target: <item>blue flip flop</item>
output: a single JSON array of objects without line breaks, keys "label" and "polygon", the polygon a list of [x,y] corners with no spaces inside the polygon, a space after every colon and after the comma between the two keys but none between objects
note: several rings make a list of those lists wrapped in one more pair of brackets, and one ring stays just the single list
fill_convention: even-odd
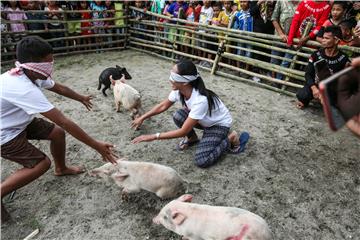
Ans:
[{"label": "blue flip flop", "polygon": [[233,154],[238,154],[244,151],[247,143],[250,137],[249,133],[247,132],[242,132],[239,137],[239,139],[240,145],[234,148],[230,148],[228,149],[228,153]]}]

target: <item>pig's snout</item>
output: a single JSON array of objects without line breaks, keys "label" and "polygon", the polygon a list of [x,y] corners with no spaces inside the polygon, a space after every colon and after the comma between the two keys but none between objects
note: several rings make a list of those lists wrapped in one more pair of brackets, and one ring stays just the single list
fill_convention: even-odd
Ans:
[{"label": "pig's snout", "polygon": [[157,216],[152,219],[153,223],[159,225],[160,223],[160,222],[159,218],[160,220],[159,216]]}]

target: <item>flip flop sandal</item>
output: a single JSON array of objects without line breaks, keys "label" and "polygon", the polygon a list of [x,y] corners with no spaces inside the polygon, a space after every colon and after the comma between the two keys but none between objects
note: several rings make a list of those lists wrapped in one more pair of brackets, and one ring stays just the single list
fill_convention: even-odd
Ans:
[{"label": "flip flop sandal", "polygon": [[249,133],[247,132],[242,132],[239,137],[240,145],[235,147],[231,148],[228,149],[228,153],[233,154],[238,154],[244,151],[247,143],[250,137]]},{"label": "flip flop sandal", "polygon": [[183,138],[177,146],[178,147],[176,147],[178,151],[183,151],[196,144],[200,141],[198,140],[197,140],[190,142],[187,138]]}]

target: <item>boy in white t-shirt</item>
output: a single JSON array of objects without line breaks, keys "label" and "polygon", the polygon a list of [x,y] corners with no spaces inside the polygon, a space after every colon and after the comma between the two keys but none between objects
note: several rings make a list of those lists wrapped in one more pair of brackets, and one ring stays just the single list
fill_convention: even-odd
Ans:
[{"label": "boy in white t-shirt", "polygon": [[[50,77],[53,69],[53,49],[48,43],[37,36],[23,38],[17,45],[17,67],[5,73],[0,76],[0,84],[1,94],[0,99],[1,111],[0,137],[1,147],[1,157],[25,166],[6,178],[1,184],[1,199],[11,192],[26,185],[39,177],[49,169],[51,163],[49,158],[37,148],[27,141],[30,139],[43,139],[50,140],[50,148],[55,166],[55,176],[78,174],[84,172],[83,167],[65,166],[65,131],[69,132],[71,135],[99,152],[105,161],[116,163],[116,157],[112,151],[113,144],[97,141],[88,135],[75,123],[64,115],[47,100],[40,88],[44,88],[82,103],[90,111],[92,107],[91,96],[80,95],[69,88],[53,81]],[[1,202],[1,221],[7,220],[9,216]],[[51,123],[41,118],[34,117],[39,113],[53,122]]]},{"label": "boy in white t-shirt", "polygon": [[[237,154],[243,151],[250,135],[244,131],[240,136],[233,130],[230,134],[230,129],[232,122],[232,118],[229,111],[216,94],[205,87],[204,83],[195,66],[190,60],[183,60],[174,66],[171,72],[170,79],[172,90],[168,98],[140,117],[134,120],[132,124],[133,129],[141,126],[144,120],[168,110],[175,102],[181,102],[184,107],[176,111],[173,118],[175,123],[179,129],[162,133],[158,133],[149,135],[142,135],[134,139],[132,142],[137,143],[145,141],[151,141],[159,139],[167,139],[184,137],[178,146],[178,150],[183,150],[197,143],[198,143],[194,160],[196,165],[203,168],[208,167],[216,163],[219,159],[221,155],[227,152]],[[193,128],[198,128],[203,130],[203,137],[199,140]]]}]

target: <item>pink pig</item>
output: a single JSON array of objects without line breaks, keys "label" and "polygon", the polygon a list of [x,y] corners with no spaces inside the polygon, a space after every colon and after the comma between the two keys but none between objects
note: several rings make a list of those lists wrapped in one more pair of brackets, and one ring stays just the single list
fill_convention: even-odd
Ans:
[{"label": "pink pig", "polygon": [[90,171],[90,175],[100,177],[106,180],[113,179],[116,184],[123,189],[122,192],[122,197],[126,198],[128,193],[133,193],[138,192],[141,190],[145,190],[154,193],[159,197],[163,199],[174,198],[184,193],[186,189],[186,185],[184,181],[174,169],[163,165],[146,162],[126,161],[121,159],[117,161],[117,165],[113,165],[112,163],[107,163],[100,167]]},{"label": "pink pig", "polygon": [[192,195],[185,194],[167,204],[153,220],[154,224],[161,224],[166,228],[184,237],[184,239],[195,240],[268,240],[272,239],[272,235],[268,225],[262,217],[243,209],[232,207],[211,206],[191,203]]}]

